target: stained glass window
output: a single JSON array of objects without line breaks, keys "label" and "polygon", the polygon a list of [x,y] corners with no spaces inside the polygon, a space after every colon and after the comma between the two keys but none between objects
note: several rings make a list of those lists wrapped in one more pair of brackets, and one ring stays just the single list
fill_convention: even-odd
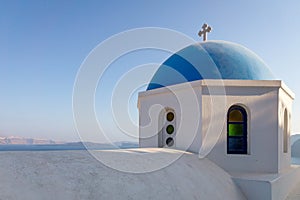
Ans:
[{"label": "stained glass window", "polygon": [[247,134],[247,114],[245,110],[245,109],[240,106],[233,106],[229,109],[227,117],[227,153],[230,154],[247,154],[248,137]]},{"label": "stained glass window", "polygon": [[166,117],[169,122],[173,121],[174,117],[174,113],[173,112],[169,112],[169,114],[168,112]]},{"label": "stained glass window", "polygon": [[174,141],[173,138],[169,137],[168,139],[167,137],[166,143],[168,147],[170,147],[174,145]]},{"label": "stained glass window", "polygon": [[166,128],[166,130],[168,134],[172,134],[174,131],[174,126],[172,125],[168,125]]}]

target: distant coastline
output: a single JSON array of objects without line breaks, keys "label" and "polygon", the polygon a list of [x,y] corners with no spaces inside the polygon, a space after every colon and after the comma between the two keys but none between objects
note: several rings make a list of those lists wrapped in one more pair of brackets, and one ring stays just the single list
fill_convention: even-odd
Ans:
[{"label": "distant coastline", "polygon": [[24,145],[29,144],[27,145],[40,144],[62,144],[66,142],[61,141],[57,141],[46,139],[27,138],[23,137],[15,136],[8,136],[6,137],[0,137],[0,145],[15,145],[13,144],[20,145]]}]

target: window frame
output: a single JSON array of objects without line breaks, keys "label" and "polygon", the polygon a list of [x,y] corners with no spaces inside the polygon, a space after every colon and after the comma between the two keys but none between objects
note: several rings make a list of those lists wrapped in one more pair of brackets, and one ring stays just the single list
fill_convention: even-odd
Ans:
[{"label": "window frame", "polygon": [[[241,106],[237,105],[233,105],[228,109],[227,116],[227,154],[239,154],[243,155],[248,154],[248,117],[246,109]],[[243,125],[242,132],[242,136],[230,136],[229,129],[229,125],[231,124],[239,124]],[[231,139],[229,138],[242,139],[243,143],[242,142],[243,146],[242,150],[243,151],[230,149],[229,140]],[[236,111],[234,110],[240,111],[243,119],[242,122],[230,122],[230,119],[229,119],[231,112]]]},{"label": "window frame", "polygon": [[283,125],[284,123],[283,128],[283,153],[288,153],[288,146],[289,130],[289,115],[287,109],[285,108],[284,110]]}]

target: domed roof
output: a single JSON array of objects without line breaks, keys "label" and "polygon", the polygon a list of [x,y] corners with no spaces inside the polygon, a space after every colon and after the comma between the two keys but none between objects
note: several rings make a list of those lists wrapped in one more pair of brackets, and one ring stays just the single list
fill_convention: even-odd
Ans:
[{"label": "domed roof", "polygon": [[189,46],[177,52],[168,58],[159,68],[154,75],[148,86],[147,90],[149,90],[171,85],[192,81],[206,79],[228,79],[251,80],[270,80],[274,79],[273,75],[265,63],[254,53],[248,49],[238,44],[224,41],[207,41],[205,42],[197,43]]},{"label": "domed roof", "polygon": [[300,158],[300,134],[294,134],[296,135],[292,135],[291,138],[291,156],[295,158]]},{"label": "domed roof", "polygon": [[[2,163],[0,161],[2,183],[0,184],[1,194],[6,199],[111,199],[117,200],[130,199],[219,199],[241,200],[245,199],[244,195],[228,173],[208,159],[199,159],[198,155],[192,153],[184,152],[172,149],[165,149],[156,148],[152,149],[127,149],[94,151],[97,160],[87,151],[32,151],[24,152],[20,151],[8,152],[4,152],[1,156]],[[146,172],[137,174],[133,173],[119,171],[110,166],[120,166],[121,168],[130,170],[136,167],[142,168],[148,168],[149,165],[158,166],[164,161],[179,156],[177,160],[162,168],[152,172]],[[109,166],[104,165],[101,161],[106,158],[109,162]]]}]

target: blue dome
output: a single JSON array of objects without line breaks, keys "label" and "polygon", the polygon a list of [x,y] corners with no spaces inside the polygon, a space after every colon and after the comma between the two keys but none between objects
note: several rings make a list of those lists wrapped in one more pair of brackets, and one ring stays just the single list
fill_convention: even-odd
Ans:
[{"label": "blue dome", "polygon": [[149,84],[147,90],[149,90],[172,85],[192,81],[206,79],[227,79],[250,80],[272,80],[275,78],[265,63],[254,53],[248,49],[238,44],[222,41],[208,41],[191,45],[177,52],[168,58],[157,70]]}]

